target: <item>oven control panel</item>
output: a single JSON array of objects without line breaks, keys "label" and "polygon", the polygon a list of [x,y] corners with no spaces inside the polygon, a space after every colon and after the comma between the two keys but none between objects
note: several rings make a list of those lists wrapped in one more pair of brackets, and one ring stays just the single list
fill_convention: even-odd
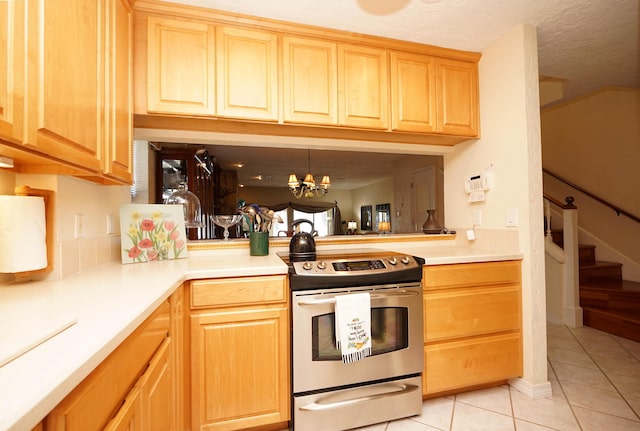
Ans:
[{"label": "oven control panel", "polygon": [[298,262],[293,262],[293,270],[295,274],[302,275],[318,275],[325,276],[338,275],[342,276],[349,275],[361,275],[386,273],[415,268],[420,268],[421,266],[413,256],[401,255],[402,256],[393,255],[389,256],[361,259],[322,259],[310,261]]}]

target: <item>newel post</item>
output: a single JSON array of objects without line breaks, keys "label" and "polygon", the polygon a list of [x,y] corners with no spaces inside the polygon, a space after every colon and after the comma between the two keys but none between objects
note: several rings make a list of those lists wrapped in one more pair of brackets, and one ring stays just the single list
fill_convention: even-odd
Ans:
[{"label": "newel post", "polygon": [[565,261],[563,287],[564,285],[563,298],[564,307],[563,312],[563,322],[570,327],[579,327],[583,326],[583,312],[579,301],[579,262],[578,239],[578,214],[577,207],[573,204],[574,198],[569,196],[565,199],[566,203],[563,207],[563,230]]}]

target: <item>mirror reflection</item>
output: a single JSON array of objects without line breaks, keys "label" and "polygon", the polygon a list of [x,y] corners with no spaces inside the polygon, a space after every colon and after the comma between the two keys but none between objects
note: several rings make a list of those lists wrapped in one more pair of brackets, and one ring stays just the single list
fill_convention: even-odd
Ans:
[{"label": "mirror reflection", "polygon": [[[167,143],[136,141],[136,185],[141,178],[148,178],[148,192],[139,189],[133,202],[163,203],[183,182],[201,200],[203,228],[188,229],[188,239],[223,239],[225,229],[214,223],[211,216],[239,214],[241,206],[254,204],[277,213],[282,222],[274,221],[270,229],[270,236],[291,236],[295,233],[291,226],[292,220],[305,219],[310,221],[319,236],[412,233],[421,232],[428,210],[435,209],[440,220],[444,220],[442,156],[416,155],[329,150],[276,148]],[[251,231],[245,220],[227,227],[229,238],[243,238]],[[309,224],[304,224],[299,227],[307,232]]]}]

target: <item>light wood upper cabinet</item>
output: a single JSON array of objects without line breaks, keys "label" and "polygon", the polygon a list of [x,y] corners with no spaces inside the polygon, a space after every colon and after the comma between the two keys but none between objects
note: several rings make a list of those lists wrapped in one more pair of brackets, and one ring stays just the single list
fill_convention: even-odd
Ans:
[{"label": "light wood upper cabinet", "polygon": [[[201,118],[180,119],[185,116],[217,117],[223,120],[215,124],[220,132],[270,134],[289,136],[320,136],[329,138],[375,140],[424,144],[453,145],[478,135],[478,100],[477,65],[479,54],[300,25],[236,15],[204,8],[176,8],[160,2],[139,0],[136,4],[135,110],[140,127],[184,127],[186,123],[198,130],[207,130],[212,126]],[[209,102],[215,97],[215,108]]]},{"label": "light wood upper cabinet", "polygon": [[283,121],[288,122],[327,124],[337,125],[338,121],[337,96],[337,44],[333,42],[288,36],[284,36],[282,41],[283,89],[284,98],[283,103]]},{"label": "light wood upper cabinet", "polygon": [[133,130],[132,107],[132,11],[128,0],[107,0],[106,51],[108,55],[107,94],[106,139],[103,168],[104,173],[128,183],[132,181],[132,150]]},{"label": "light wood upper cabinet", "polygon": [[391,52],[390,59],[392,130],[431,133],[436,131],[436,88],[435,57],[416,54]]},{"label": "light wood upper cabinet", "polygon": [[438,59],[436,64],[437,82],[438,124],[437,129],[440,133],[453,135],[474,137],[479,134],[478,78],[477,63],[450,59]]},{"label": "light wood upper cabinet", "polygon": [[352,45],[338,44],[338,100],[339,124],[343,126],[383,129],[387,129],[389,125],[389,92],[388,69],[388,50]]},{"label": "light wood upper cabinet", "polygon": [[215,115],[215,27],[206,23],[155,17],[149,17],[147,23],[147,108],[149,112],[174,114]]},{"label": "light wood upper cabinet", "polygon": [[278,39],[275,33],[266,32],[226,26],[216,27],[216,62],[217,84],[217,113],[219,116],[278,121]]},{"label": "light wood upper cabinet", "polygon": [[2,2],[0,5],[0,132],[4,135],[11,136],[12,120],[12,110],[11,95],[13,91],[11,81],[13,77],[12,65],[14,60],[13,53],[14,36],[11,30],[14,24],[14,18],[13,9],[14,3],[10,2]]},{"label": "light wood upper cabinet", "polygon": [[132,108],[131,103],[132,81],[132,15],[131,0],[46,0],[16,0],[0,3],[0,137],[0,153],[16,160],[16,171],[26,173],[66,174],[85,178],[103,184],[131,183]]},{"label": "light wood upper cabinet", "polygon": [[83,167],[97,173],[101,171],[101,162],[104,143],[105,62],[103,46],[104,9],[101,2],[93,0],[48,0],[44,2],[29,0],[28,42],[29,58],[36,62],[27,72],[27,107],[28,123],[26,143],[42,152]]},{"label": "light wood upper cabinet", "polygon": [[0,137],[9,140],[14,141],[16,137],[17,117],[22,114],[16,105],[19,96],[22,77],[18,72],[24,54],[22,50],[24,41],[23,37],[24,15],[24,1],[0,2]]}]

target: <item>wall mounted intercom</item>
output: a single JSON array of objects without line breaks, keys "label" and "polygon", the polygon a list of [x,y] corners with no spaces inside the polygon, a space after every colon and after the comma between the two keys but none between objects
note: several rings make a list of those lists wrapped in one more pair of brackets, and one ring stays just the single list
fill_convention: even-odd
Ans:
[{"label": "wall mounted intercom", "polygon": [[465,190],[468,195],[468,202],[479,202],[485,200],[485,192],[491,188],[493,180],[491,170],[493,165],[490,165],[485,171],[484,173],[473,175],[466,178],[464,184]]}]

